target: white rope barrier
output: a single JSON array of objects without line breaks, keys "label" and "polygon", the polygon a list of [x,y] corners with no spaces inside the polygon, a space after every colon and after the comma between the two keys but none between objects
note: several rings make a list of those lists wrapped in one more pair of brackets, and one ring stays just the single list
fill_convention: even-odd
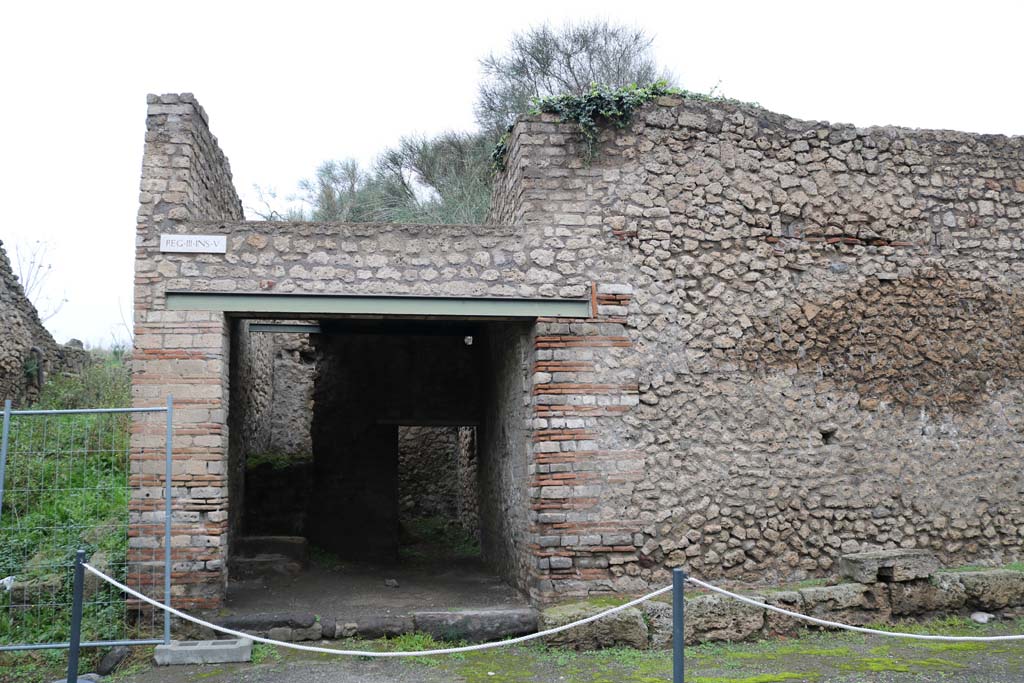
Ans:
[{"label": "white rope barrier", "polygon": [[726,590],[692,577],[687,577],[687,581],[695,585],[749,605],[822,626],[855,632],[888,637],[947,642],[986,642],[1024,640],[1024,635],[986,636],[952,636],[915,634],[880,630],[849,625],[817,618],[791,611],[775,606],[766,604]]},{"label": "white rope barrier", "polygon": [[626,603],[572,623],[535,633],[505,640],[460,647],[418,651],[397,651],[389,652],[344,650],[304,645],[265,638],[230,629],[210,623],[152,599],[130,588],[101,572],[87,563],[82,563],[85,569],[111,585],[132,596],[182,619],[237,638],[246,638],[256,642],[302,651],[345,656],[378,657],[378,658],[428,656],[462,653],[489,649],[518,644],[562,632],[592,622],[634,606],[672,590],[672,586],[668,586]]},{"label": "white rope barrier", "polygon": [[[161,603],[115,580],[87,563],[83,563],[84,569],[127,594],[184,620],[236,638],[246,638],[256,642],[302,651],[345,656],[375,657],[379,658],[429,656],[452,654],[484,650],[513,645],[552,635],[593,622],[642,603],[673,590],[670,585],[628,602],[583,619],[547,630],[510,639],[460,647],[415,651],[397,651],[387,652],[333,649],[274,640],[241,632],[208,622]],[[1024,635],[984,636],[948,636],[904,633],[854,626],[817,618],[760,602],[688,576],[686,580],[694,585],[748,605],[821,626],[854,632],[887,637],[946,642],[990,642],[1024,640]]]}]

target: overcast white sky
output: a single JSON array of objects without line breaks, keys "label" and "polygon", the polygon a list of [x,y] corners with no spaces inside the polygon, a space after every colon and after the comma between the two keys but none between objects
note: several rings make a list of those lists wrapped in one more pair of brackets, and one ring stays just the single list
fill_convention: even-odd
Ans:
[{"label": "overcast white sky", "polygon": [[472,128],[479,57],[503,48],[512,32],[546,21],[604,17],[654,33],[656,57],[690,90],[707,91],[717,83],[722,93],[800,118],[1024,135],[1024,91],[1022,87],[1024,2],[954,2],[658,2],[517,0],[513,2],[226,2],[178,0],[172,2],[5,2],[0,9],[0,234],[7,252],[41,239],[50,242],[49,296],[69,300],[48,325],[60,342],[74,336],[94,345],[109,345],[113,334],[124,338],[120,309],[130,321],[133,244],[147,93],[193,92],[206,109],[247,206],[255,202],[252,185],[272,186],[285,196],[324,159],[352,157],[365,161],[406,133]]}]

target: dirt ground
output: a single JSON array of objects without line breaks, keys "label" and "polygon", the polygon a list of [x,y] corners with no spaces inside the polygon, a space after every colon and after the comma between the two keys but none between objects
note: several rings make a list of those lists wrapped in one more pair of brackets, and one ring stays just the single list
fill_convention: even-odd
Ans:
[{"label": "dirt ground", "polygon": [[[117,679],[133,683],[226,683],[240,681],[255,683],[392,683],[651,683],[671,680],[671,652],[618,649],[584,653],[534,646],[528,646],[422,660],[363,660],[281,651],[261,646],[256,649],[258,663],[226,666],[150,668]],[[858,682],[911,683],[955,681],[965,683],[1021,683],[1024,679],[1024,641],[993,643],[944,643],[898,640],[874,636],[810,632],[800,638],[743,644],[711,644],[687,649],[687,683],[773,683],[777,682],[850,683]],[[1024,632],[1024,621],[1010,621],[984,626],[956,618],[908,627],[917,631],[965,635],[1000,635]],[[407,649],[432,645],[414,637],[404,640],[361,644],[370,648]],[[352,647],[352,643],[337,643],[338,647]]]}]

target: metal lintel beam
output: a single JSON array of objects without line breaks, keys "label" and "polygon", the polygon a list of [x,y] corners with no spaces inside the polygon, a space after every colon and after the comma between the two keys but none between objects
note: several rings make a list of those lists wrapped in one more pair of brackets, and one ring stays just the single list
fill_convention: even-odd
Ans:
[{"label": "metal lintel beam", "polygon": [[502,318],[562,317],[583,318],[591,316],[591,302],[585,299],[540,299],[396,296],[257,294],[170,292],[166,294],[167,310],[197,310],[218,311],[238,315],[349,315]]}]

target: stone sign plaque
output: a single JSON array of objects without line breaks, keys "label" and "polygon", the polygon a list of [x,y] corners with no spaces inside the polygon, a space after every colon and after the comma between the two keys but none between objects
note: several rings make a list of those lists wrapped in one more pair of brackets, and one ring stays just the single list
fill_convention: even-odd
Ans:
[{"label": "stone sign plaque", "polygon": [[195,235],[173,234],[162,234],[160,238],[160,252],[194,253],[226,253],[226,235]]}]

